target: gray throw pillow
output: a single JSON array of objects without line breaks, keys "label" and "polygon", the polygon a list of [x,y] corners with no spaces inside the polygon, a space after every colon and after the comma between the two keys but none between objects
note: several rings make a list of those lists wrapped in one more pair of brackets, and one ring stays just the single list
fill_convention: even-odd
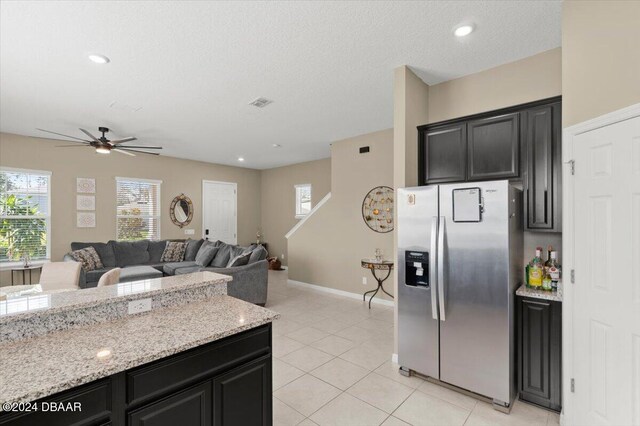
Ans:
[{"label": "gray throw pillow", "polygon": [[248,263],[251,264],[258,261],[266,259],[268,254],[267,250],[262,246],[261,245],[257,247],[251,252],[251,254]]},{"label": "gray throw pillow", "polygon": [[96,250],[91,246],[70,252],[69,255],[76,261],[81,263],[84,271],[90,271],[104,268],[103,264]]},{"label": "gray throw pillow", "polygon": [[226,267],[228,268],[230,267],[234,267],[243,266],[248,264],[251,254],[250,252],[248,253],[241,254],[237,256],[236,256],[230,260]]},{"label": "gray throw pillow", "polygon": [[184,259],[186,261],[195,261],[197,254],[204,243],[204,239],[197,240],[193,240],[189,239],[187,242],[187,246]]},{"label": "gray throw pillow", "polygon": [[209,265],[218,251],[220,247],[217,247],[212,244],[202,244],[198,252],[195,257],[195,263],[200,266],[205,267]]},{"label": "gray throw pillow", "polygon": [[231,258],[231,253],[234,246],[221,242],[220,241],[220,245],[217,241],[215,244],[218,244],[219,249],[215,255],[212,261],[210,266],[220,268],[225,268]]},{"label": "gray throw pillow", "polygon": [[186,248],[187,244],[186,242],[182,242],[168,241],[165,249],[160,260],[162,262],[179,262],[183,261]]}]

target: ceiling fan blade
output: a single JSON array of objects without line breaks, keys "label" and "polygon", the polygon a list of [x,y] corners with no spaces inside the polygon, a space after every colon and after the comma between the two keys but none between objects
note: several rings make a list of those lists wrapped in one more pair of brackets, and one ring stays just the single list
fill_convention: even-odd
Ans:
[{"label": "ceiling fan blade", "polygon": [[91,133],[84,129],[80,128],[79,130],[80,130],[88,136],[93,140],[97,142],[100,142],[100,140],[91,134]]},{"label": "ceiling fan blade", "polygon": [[125,148],[127,149],[134,148],[151,149],[163,149],[162,147],[156,146],[131,146],[127,145],[125,146],[121,146],[121,148]]},{"label": "ceiling fan blade", "polygon": [[126,142],[137,140],[137,138],[135,137],[127,137],[122,139],[110,141],[108,142],[112,145],[114,145]]},{"label": "ceiling fan blade", "polygon": [[78,140],[84,142],[90,142],[88,141],[72,136],[62,134],[51,131],[46,130],[38,128],[37,129],[37,130],[57,135],[62,136],[69,138]]},{"label": "ceiling fan blade", "polygon": [[59,145],[55,147],[79,147],[92,146],[88,143],[83,143],[85,144],[80,143],[77,145]]},{"label": "ceiling fan blade", "polygon": [[127,152],[121,149],[115,148],[114,148],[111,150],[119,153],[124,154],[131,156],[133,156],[135,157],[136,155],[132,153]]},{"label": "ceiling fan blade", "polygon": [[117,148],[120,150],[132,152],[142,153],[144,154],[155,155],[159,155],[159,153],[153,152],[147,152],[133,149],[123,148]]}]

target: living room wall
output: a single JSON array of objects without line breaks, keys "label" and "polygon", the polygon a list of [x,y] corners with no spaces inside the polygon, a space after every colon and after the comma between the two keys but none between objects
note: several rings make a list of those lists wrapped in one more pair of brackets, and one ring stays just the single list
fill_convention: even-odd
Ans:
[{"label": "living room wall", "polygon": [[[51,171],[51,209],[51,242],[52,260],[59,261],[67,251],[71,241],[107,241],[116,237],[116,177],[144,178],[162,180],[161,191],[161,238],[200,238],[202,234],[202,180],[236,182],[238,186],[238,244],[247,244],[254,241],[256,232],[260,224],[260,170],[219,165],[164,156],[150,156],[141,154],[135,157],[131,157],[115,153],[108,156],[97,154],[92,150],[84,148],[57,148],[61,141],[35,138],[0,132],[0,166]],[[96,228],[76,228],[76,177],[91,177],[96,179]],[[190,197],[194,205],[194,215],[190,226],[182,229],[172,224],[169,214],[169,207],[173,198],[182,193]],[[10,271],[1,271],[0,282],[6,284],[11,282]],[[184,229],[194,229],[194,235],[185,235]]]},{"label": "living room wall", "polygon": [[[393,186],[393,130],[389,129],[334,142],[331,148],[331,198],[311,216],[288,238],[289,268],[289,279],[357,294],[375,288],[375,283],[369,271],[361,268],[360,263],[361,258],[372,257],[376,248],[381,248],[386,258],[393,257],[393,233],[377,233],[368,228],[363,219],[361,211],[363,198],[372,188],[382,185]],[[360,154],[358,149],[363,146],[370,146],[370,153]],[[368,277],[368,284],[363,287],[362,276]],[[390,293],[392,286],[390,280],[385,287]]]},{"label": "living room wall", "polygon": [[270,256],[277,256],[285,266],[288,262],[287,243],[285,236],[300,220],[295,218],[295,184],[312,184],[312,206],[316,205],[331,189],[331,160],[328,158],[319,160],[295,164],[261,171],[261,220],[262,240],[267,242]]}]

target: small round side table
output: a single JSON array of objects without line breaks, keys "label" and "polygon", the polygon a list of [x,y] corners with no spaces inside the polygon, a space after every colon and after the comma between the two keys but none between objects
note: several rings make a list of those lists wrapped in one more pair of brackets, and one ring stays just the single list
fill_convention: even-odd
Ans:
[{"label": "small round side table", "polygon": [[26,267],[20,266],[22,267],[17,267],[11,268],[11,284],[13,287],[14,283],[14,273],[17,272],[22,272],[22,282],[21,284],[25,285],[26,283],[26,273],[28,270],[29,274],[29,284],[32,284],[32,271],[36,270],[40,270],[42,269],[42,265],[33,265]]},{"label": "small round side table", "polygon": [[[383,286],[383,282],[389,277],[394,266],[394,263],[391,261],[383,260],[379,261],[375,259],[362,259],[361,264],[362,268],[369,269],[376,280],[378,284],[377,288],[374,290],[368,291],[363,294],[363,301],[365,301],[366,295],[370,293],[373,293],[370,298],[369,303],[369,310],[371,307],[371,302],[373,298],[380,289],[386,294],[393,299],[394,297],[385,290]],[[385,271],[388,273],[382,278],[378,277],[375,272],[376,270]]]}]

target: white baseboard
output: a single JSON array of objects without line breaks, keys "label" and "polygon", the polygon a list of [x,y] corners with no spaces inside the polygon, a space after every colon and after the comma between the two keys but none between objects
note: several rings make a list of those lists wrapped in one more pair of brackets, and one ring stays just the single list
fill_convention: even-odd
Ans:
[{"label": "white baseboard", "polygon": [[392,355],[392,362],[396,364],[398,364],[398,354],[394,353]]},{"label": "white baseboard", "polygon": [[[341,290],[336,289],[308,283],[298,281],[289,279],[288,282],[289,284],[301,287],[323,292],[342,296],[354,299],[362,300],[362,294],[353,293]],[[372,304],[377,304],[387,306],[394,306],[394,301],[376,298],[372,299]]]}]

